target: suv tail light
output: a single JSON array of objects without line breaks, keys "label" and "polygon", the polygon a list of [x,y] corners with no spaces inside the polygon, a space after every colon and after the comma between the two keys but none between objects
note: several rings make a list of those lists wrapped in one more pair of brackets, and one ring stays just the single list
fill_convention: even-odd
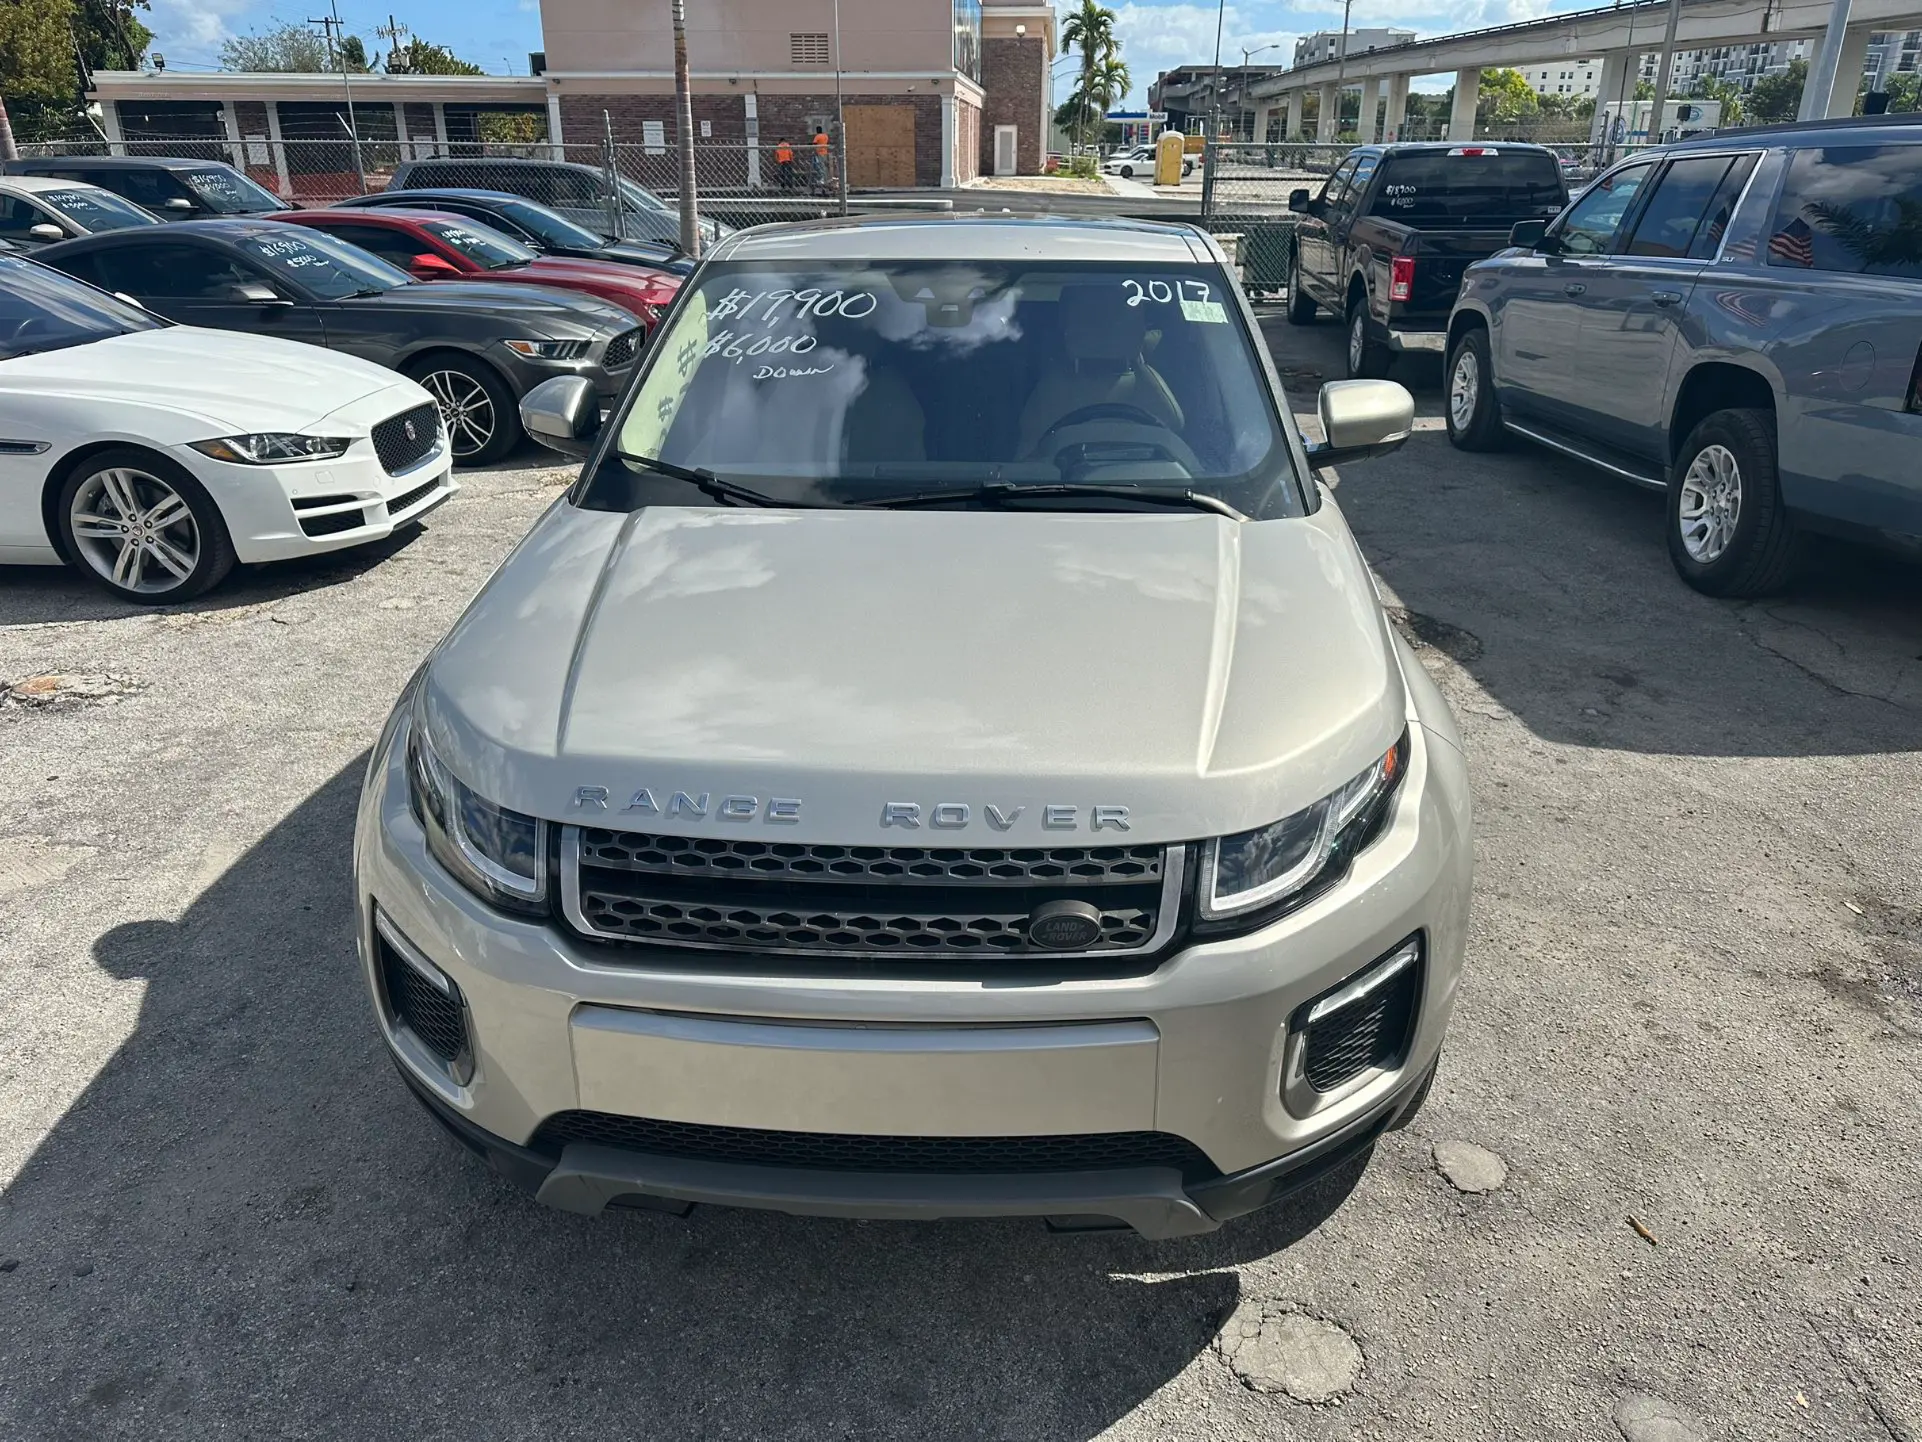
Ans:
[{"label": "suv tail light", "polygon": [[1413,257],[1397,257],[1391,261],[1390,295],[1391,302],[1407,302],[1411,297],[1416,263]]}]

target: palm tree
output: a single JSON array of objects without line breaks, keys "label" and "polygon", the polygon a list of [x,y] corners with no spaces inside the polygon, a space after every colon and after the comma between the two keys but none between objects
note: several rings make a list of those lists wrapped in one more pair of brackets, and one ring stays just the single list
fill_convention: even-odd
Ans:
[{"label": "palm tree", "polygon": [[1083,103],[1079,106],[1083,119],[1078,129],[1077,146],[1086,146],[1086,113],[1097,93],[1096,77],[1103,61],[1118,57],[1118,47],[1114,36],[1115,12],[1094,0],[1081,0],[1080,7],[1069,15],[1062,29],[1063,50],[1079,50],[1081,57],[1081,77],[1077,92]]},{"label": "palm tree", "polygon": [[1098,108],[1097,115],[1103,115],[1117,105],[1127,94],[1131,86],[1131,78],[1127,64],[1119,58],[1118,51],[1111,49],[1096,68],[1089,91],[1090,98]]}]

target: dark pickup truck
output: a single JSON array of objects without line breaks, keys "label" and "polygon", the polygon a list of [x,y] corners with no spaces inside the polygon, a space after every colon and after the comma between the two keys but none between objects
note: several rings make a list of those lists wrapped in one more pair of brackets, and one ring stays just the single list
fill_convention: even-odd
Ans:
[{"label": "dark pickup truck", "polygon": [[1310,324],[1324,306],[1347,322],[1347,372],[1351,378],[1381,378],[1401,351],[1443,352],[1450,313],[1466,266],[1508,247],[1511,227],[1522,221],[1551,219],[1566,205],[1567,191],[1557,156],[1542,147],[1510,143],[1366,145],[1346,155],[1316,194],[1304,188],[1291,192],[1289,209],[1301,215],[1289,279],[1287,316],[1293,324]]}]

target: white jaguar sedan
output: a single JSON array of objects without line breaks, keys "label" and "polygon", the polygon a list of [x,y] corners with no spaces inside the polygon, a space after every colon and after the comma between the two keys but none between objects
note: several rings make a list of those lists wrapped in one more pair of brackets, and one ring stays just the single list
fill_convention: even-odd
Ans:
[{"label": "white jaguar sedan", "polygon": [[419,385],[371,362],[294,342],[170,324],[137,307],[33,262],[0,255],[0,564],[71,564],[125,600],[154,604],[186,600],[218,584],[235,564],[274,561],[374,541],[425,515],[454,493],[450,451],[433,400]]}]

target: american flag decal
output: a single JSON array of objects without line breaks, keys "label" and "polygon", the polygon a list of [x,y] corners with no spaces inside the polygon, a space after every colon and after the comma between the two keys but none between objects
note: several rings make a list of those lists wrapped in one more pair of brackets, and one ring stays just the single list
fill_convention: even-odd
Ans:
[{"label": "american flag decal", "polygon": [[1769,255],[1775,260],[1805,268],[1812,268],[1814,264],[1813,233],[1805,221],[1798,217],[1772,235],[1768,245]]}]

